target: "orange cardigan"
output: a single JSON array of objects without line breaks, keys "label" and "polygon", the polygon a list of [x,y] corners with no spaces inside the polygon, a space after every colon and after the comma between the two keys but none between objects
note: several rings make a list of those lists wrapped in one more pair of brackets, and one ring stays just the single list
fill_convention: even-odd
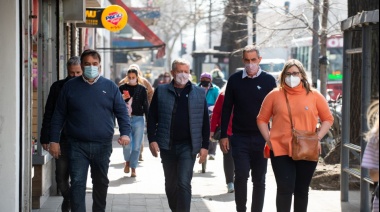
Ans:
[{"label": "orange cardigan", "polygon": [[284,89],[286,90],[292,115],[293,122],[295,129],[300,130],[315,131],[318,122],[318,118],[320,118],[321,122],[328,121],[332,124],[334,120],[329,108],[326,99],[314,88],[308,95],[301,82],[299,86],[292,88],[285,86],[282,88],[276,88],[266,96],[263,102],[257,119],[257,123],[269,123],[271,117],[272,119],[272,126],[270,132],[270,140],[273,150],[275,156],[292,155],[291,141],[292,137],[290,120],[285,98]]}]

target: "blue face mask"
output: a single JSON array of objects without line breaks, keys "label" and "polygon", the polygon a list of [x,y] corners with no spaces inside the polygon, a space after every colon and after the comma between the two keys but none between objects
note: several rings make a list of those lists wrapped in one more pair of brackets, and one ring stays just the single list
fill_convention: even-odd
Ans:
[{"label": "blue face mask", "polygon": [[98,70],[98,66],[84,66],[84,73],[85,77],[89,79],[93,79],[97,77],[99,74]]}]

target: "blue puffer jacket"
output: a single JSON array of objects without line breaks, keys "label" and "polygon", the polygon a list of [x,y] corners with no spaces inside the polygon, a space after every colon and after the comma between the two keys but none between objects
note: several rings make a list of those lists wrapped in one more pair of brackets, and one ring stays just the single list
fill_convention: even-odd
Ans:
[{"label": "blue puffer jacket", "polygon": [[[176,93],[172,82],[168,84],[160,85],[155,91],[157,96],[158,104],[158,121],[156,133],[156,140],[160,148],[168,150],[170,147],[170,137],[171,127],[173,108],[175,103]],[[202,130],[204,117],[205,99],[205,93],[203,89],[195,85],[191,84],[188,100],[189,113],[190,131],[193,150],[193,154],[198,154],[201,148],[203,138],[202,135]]]}]

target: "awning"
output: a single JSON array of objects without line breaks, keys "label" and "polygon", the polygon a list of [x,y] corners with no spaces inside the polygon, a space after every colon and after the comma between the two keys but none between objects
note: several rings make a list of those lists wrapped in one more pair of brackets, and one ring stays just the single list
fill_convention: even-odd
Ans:
[{"label": "awning", "polygon": [[134,29],[148,41],[154,46],[158,47],[158,51],[156,55],[157,60],[158,59],[164,57],[165,53],[165,43],[152,31],[137,17],[135,13],[120,0],[110,0],[108,1],[112,4],[118,5],[124,8],[126,11],[128,15],[128,24]]}]

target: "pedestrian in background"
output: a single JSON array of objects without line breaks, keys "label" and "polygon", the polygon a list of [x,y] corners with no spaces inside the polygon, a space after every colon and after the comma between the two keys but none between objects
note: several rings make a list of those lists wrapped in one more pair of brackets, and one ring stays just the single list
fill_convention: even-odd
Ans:
[{"label": "pedestrian in background", "polygon": [[[48,97],[45,106],[45,110],[43,118],[41,131],[40,136],[40,141],[44,150],[49,151],[49,142],[51,141],[50,137],[51,121],[56,105],[56,103],[62,88],[66,82],[75,77],[82,75],[82,70],[80,64],[81,64],[79,56],[72,56],[67,62],[67,76],[65,79],[56,81],[51,85]],[[63,200],[61,208],[62,212],[66,212],[70,211],[70,195],[69,172],[68,145],[66,131],[65,127],[61,133],[59,145],[61,150],[61,154],[55,161],[56,167],[55,174],[57,186],[63,197]]]},{"label": "pedestrian in background", "polygon": [[190,82],[190,66],[189,62],[183,59],[176,59],[172,64],[172,69],[171,73],[174,79],[171,83],[158,86],[155,92],[149,109],[148,124],[148,137],[150,145],[150,151],[154,157],[158,157],[158,152],[160,152],[165,178],[165,190],[168,200],[170,209],[173,211],[189,212],[191,203],[191,183],[196,155],[200,158],[198,163],[203,163],[206,159],[208,150],[210,130],[208,111],[204,90]]},{"label": "pedestrian in background", "polygon": [[[271,150],[270,154],[271,162],[277,185],[276,207],[278,212],[289,212],[292,204],[292,197],[294,194],[294,211],[307,212],[309,186],[317,164],[317,161],[297,160],[293,160],[291,147],[292,137],[292,126],[289,115],[286,98],[288,99],[289,105],[291,111],[294,129],[312,132],[316,130],[319,118],[322,124],[318,132],[319,140],[323,138],[331,126],[334,120],[326,100],[324,96],[310,86],[305,70],[301,62],[295,59],[291,59],[285,63],[279,79],[279,87],[268,94],[264,100],[259,114],[257,118],[257,124],[265,141]],[[272,119],[272,127],[269,132],[268,124]]]},{"label": "pedestrian in background", "polygon": [[108,173],[110,158],[112,151],[112,141],[114,134],[114,117],[116,116],[119,126],[120,136],[118,140],[120,145],[129,145],[130,123],[126,105],[118,88],[114,82],[105,78],[100,75],[101,71],[100,66],[101,58],[99,52],[89,49],[83,52],[80,59],[83,72],[82,77],[77,77],[65,83],[59,96],[51,123],[50,144],[49,150],[51,155],[55,158],[59,158],[61,154],[59,143],[62,127],[65,126],[69,146],[68,153],[69,157],[71,186],[70,190],[71,204],[71,210],[74,212],[82,212],[86,211],[86,206],[85,202],[87,175],[89,166],[91,167],[91,175],[93,186],[92,191],[93,202],[92,211],[105,211],[108,186],[109,184]]},{"label": "pedestrian in background", "polygon": [[220,69],[216,68],[211,71],[212,82],[220,88],[221,88],[228,82],[225,79],[225,77],[223,73]]},{"label": "pedestrian in background", "polygon": [[253,183],[253,187],[251,211],[256,212],[262,211],[263,207],[265,192],[265,177],[267,169],[267,160],[263,156],[263,152],[265,141],[260,132],[255,121],[260,109],[261,104],[265,97],[276,85],[274,77],[260,69],[259,64],[262,58],[257,47],[248,44],[243,50],[242,62],[244,63],[245,69],[232,74],[228,80],[227,84],[222,112],[221,129],[221,137],[220,144],[223,152],[229,151],[229,141],[227,131],[231,115],[233,112],[232,127],[232,135],[230,138],[231,148],[235,166],[235,195],[236,211],[241,212],[246,211],[247,193],[247,183],[250,171]]},{"label": "pedestrian in background", "polygon": [[[234,188],[234,169],[235,169],[232,155],[232,151],[231,148],[227,149],[222,149],[221,147],[221,149],[223,153],[223,164],[225,176],[225,178],[227,186],[227,192],[229,193],[233,193],[235,189]],[[221,126],[222,109],[223,105],[226,86],[223,86],[220,91],[220,93],[217,99],[213,109],[210,126],[210,138],[213,138],[215,132],[216,132],[217,128]],[[232,120],[233,116],[231,113],[231,117],[228,126],[227,134],[229,138],[232,134]],[[231,147],[230,142],[230,141],[229,142],[228,146]]]},{"label": "pedestrian in background", "polygon": [[[210,110],[210,107],[214,105],[219,94],[220,90],[220,88],[214,84],[212,82],[212,78],[210,73],[206,72],[205,72],[201,74],[200,79],[200,83],[197,85],[205,89],[207,106],[209,107],[209,112],[212,113],[212,110]],[[217,142],[210,142],[208,151],[209,159],[210,160],[214,160],[215,158],[216,152]]]},{"label": "pedestrian in background", "polygon": [[367,113],[368,127],[371,129],[366,134],[366,139],[368,142],[363,155],[362,163],[362,167],[369,169],[369,174],[371,179],[376,183],[373,200],[372,205],[372,212],[379,212],[379,187],[378,183],[379,179],[379,100],[375,100],[370,106]]},{"label": "pedestrian in background", "polygon": [[[139,77],[141,86],[142,84],[147,90],[148,105],[149,103],[150,105],[153,96],[154,90],[154,89],[150,82],[145,78],[143,76],[142,72],[137,64],[131,64],[128,69],[128,70],[133,69],[137,70]],[[139,159],[139,161],[143,161],[143,155],[142,157],[144,146],[144,142],[142,142],[141,145]],[[127,75],[120,81],[119,86],[123,84],[128,83],[128,77]]]},{"label": "pedestrian in background", "polygon": [[132,67],[127,71],[128,82],[120,86],[119,89],[122,94],[124,101],[128,104],[131,100],[131,108],[132,108],[130,120],[131,124],[131,133],[130,137],[131,141],[128,145],[123,146],[123,152],[125,163],[124,172],[129,173],[131,168],[132,170],[131,177],[136,177],[136,170],[138,163],[140,153],[140,149],[142,146],[145,125],[144,116],[145,114],[145,119],[147,119],[148,109],[148,105],[147,92],[144,86],[139,84],[141,80],[138,74],[138,71]]}]

